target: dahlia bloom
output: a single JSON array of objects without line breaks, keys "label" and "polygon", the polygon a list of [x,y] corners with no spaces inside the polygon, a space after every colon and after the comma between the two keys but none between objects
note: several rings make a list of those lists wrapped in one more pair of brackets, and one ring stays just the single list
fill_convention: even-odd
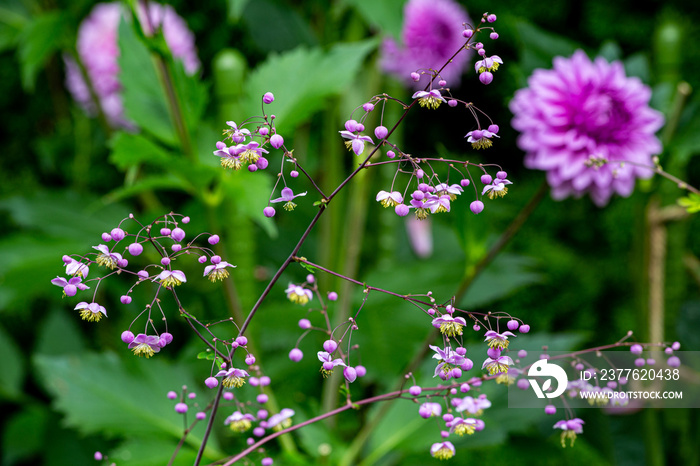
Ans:
[{"label": "dahlia bloom", "polygon": [[530,87],[517,91],[509,107],[515,116],[512,122],[513,127],[521,132],[518,141],[519,147],[526,152],[524,163],[527,168],[546,170],[554,199],[562,199],[571,195],[578,197],[588,193],[598,206],[605,206],[614,192],[626,198],[633,190],[636,178],[648,178],[654,173],[649,169],[620,163],[625,161],[652,166],[652,156],[661,152],[662,148],[654,133],[664,124],[662,115],[648,106],[651,90],[637,78],[626,76],[621,62],[609,63],[600,57],[593,62],[580,49],[570,58],[556,57],[551,70],[536,69],[528,81]]},{"label": "dahlia bloom", "polygon": [[[84,66],[107,119],[114,126],[134,129],[134,124],[125,118],[121,93],[121,84],[118,77],[119,71],[118,59],[119,51],[117,39],[120,20],[124,12],[119,2],[101,3],[95,6],[89,15],[81,24],[78,32],[77,51]],[[150,23],[156,27],[162,24],[164,37],[174,57],[182,60],[187,73],[192,74],[198,70],[200,65],[194,43],[194,36],[184,21],[171,6],[149,2]],[[64,60],[66,65],[66,85],[75,100],[90,114],[96,114],[96,108],[79,67],[72,58],[66,56]],[[146,33],[152,33],[145,20],[145,9],[141,6],[140,19]]]},{"label": "dahlia bloom", "polygon": [[[387,38],[382,45],[381,67],[384,71],[397,77],[413,88],[417,89],[425,87],[426,82],[415,82],[411,77],[411,73],[421,69],[430,69],[439,70],[447,61],[464,43],[462,23],[469,23],[470,19],[465,10],[457,3],[451,0],[409,0],[404,7],[404,22],[401,35],[403,46],[399,46],[393,39]],[[441,77],[451,85],[456,85],[467,64],[470,54],[464,52],[457,55],[451,64],[441,72]]]}]

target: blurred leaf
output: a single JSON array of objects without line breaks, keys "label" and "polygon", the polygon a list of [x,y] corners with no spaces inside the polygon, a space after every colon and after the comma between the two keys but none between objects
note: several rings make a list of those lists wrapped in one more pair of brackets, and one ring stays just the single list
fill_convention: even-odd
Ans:
[{"label": "blurred leaf", "polygon": [[220,175],[221,182],[228,199],[236,199],[236,209],[249,218],[253,219],[266,233],[269,237],[273,238],[277,237],[277,228],[275,223],[271,219],[264,216],[263,210],[267,205],[267,201],[272,190],[272,181],[270,176],[262,173],[257,173],[252,176],[244,170],[239,172],[222,172]]},{"label": "blurred leaf", "polygon": [[[326,98],[341,93],[356,77],[365,58],[377,45],[377,40],[373,40],[335,45],[327,53],[318,48],[312,49],[300,48],[278,55],[273,55],[265,62],[256,68],[249,76],[245,88],[247,99],[244,106],[245,114],[239,116],[239,121],[254,115],[259,115],[262,95],[269,91],[275,95],[275,102],[269,106],[269,112],[276,114],[275,124],[283,136],[285,131],[289,132],[299,124],[324,107]],[[312,72],[314,79],[309,79]]]},{"label": "blurred leaf", "polygon": [[22,75],[22,85],[25,90],[31,92],[34,88],[37,74],[53,54],[66,44],[64,44],[65,39],[73,36],[68,29],[70,25],[70,19],[67,13],[58,10],[54,10],[35,17],[24,27],[19,36],[18,52]]},{"label": "blurred leaf", "polygon": [[700,335],[697,331],[700,325],[700,301],[694,300],[696,301],[689,301],[682,304],[676,326],[676,332],[681,342],[683,347],[695,349],[700,347]]},{"label": "blurred leaf", "polygon": [[576,49],[583,48],[578,44],[568,39],[545,31],[523,20],[519,20],[516,25],[521,52],[521,58],[520,65],[523,70],[525,76],[529,76],[535,68],[543,68],[548,69],[552,67],[553,58],[557,56],[570,57]]},{"label": "blurred leaf", "polygon": [[172,123],[166,97],[152,59],[147,47],[139,40],[133,29],[122,19],[119,25],[119,34],[118,41],[120,52],[118,63],[120,71],[119,79],[123,88],[122,95],[126,117],[138,125],[141,129],[154,135],[167,144],[175,146],[177,140]]},{"label": "blurred leaf", "polygon": [[601,56],[610,62],[622,59],[622,50],[617,42],[609,40],[604,42],[599,51],[597,55]]},{"label": "blurred leaf", "polygon": [[693,193],[689,193],[689,195],[678,199],[677,202],[680,206],[685,207],[688,213],[695,213],[700,211],[700,195]]},{"label": "blurred leaf", "polygon": [[403,6],[406,0],[385,0],[381,1],[371,0],[345,0],[344,3],[353,6],[364,18],[368,23],[374,27],[379,28],[383,33],[391,35],[395,39],[400,39],[403,20]]},{"label": "blurred leaf", "polygon": [[0,398],[17,399],[22,395],[22,385],[24,377],[24,368],[20,350],[17,345],[6,331],[0,325],[0,361],[2,361],[2,370],[0,370]]},{"label": "blurred leaf", "polygon": [[48,407],[33,404],[25,406],[23,410],[10,417],[6,424],[2,437],[2,465],[9,465],[17,462],[23,459],[28,459],[40,452],[44,446],[44,437],[47,431],[49,416]]},{"label": "blurred leaf", "polygon": [[460,304],[466,309],[474,309],[485,305],[496,300],[505,298],[519,288],[541,282],[541,275],[532,270],[537,263],[534,259],[513,254],[501,253],[473,282]]},{"label": "blurred leaf", "polygon": [[185,70],[184,65],[181,60],[168,60],[169,65],[179,104],[188,131],[190,135],[195,134],[199,127],[200,123],[202,117],[208,101],[209,91],[209,86],[202,82],[197,72],[190,76]]},{"label": "blurred leaf", "polygon": [[110,461],[114,461],[118,464],[131,464],[136,458],[139,466],[161,466],[167,464],[171,464],[175,466],[188,466],[193,464],[197,454],[197,450],[186,444],[179,452],[173,463],[168,463],[175,449],[175,443],[171,440],[150,436],[130,439],[122,443],[114,450],[109,455]]},{"label": "blurred leaf", "polygon": [[243,20],[247,27],[248,32],[257,46],[265,52],[271,52],[292,49],[299,46],[315,46],[318,42],[308,22],[300,16],[298,12],[287,3],[267,0],[258,0],[247,3]]},{"label": "blurred leaf", "polygon": [[77,324],[77,311],[72,318],[68,316],[68,311],[59,307],[53,307],[47,314],[39,326],[37,334],[37,346],[35,352],[38,354],[54,355],[69,354],[78,354],[85,350],[86,344]]},{"label": "blurred leaf", "polygon": [[700,99],[696,98],[687,104],[683,112],[683,116],[677,132],[669,148],[673,151],[673,158],[681,166],[684,164],[693,156],[700,153]]},{"label": "blurred leaf", "polygon": [[228,0],[228,17],[229,21],[237,22],[241,19],[244,10],[249,2],[249,0]]},{"label": "blurred leaf", "polygon": [[105,202],[116,202],[130,198],[144,192],[159,190],[175,190],[187,192],[189,187],[181,180],[172,175],[165,175],[161,176],[146,176],[141,178],[130,186],[116,189],[105,195]]},{"label": "blurred leaf", "polygon": [[[113,436],[118,435],[143,439],[153,437],[159,438],[168,437],[176,444],[182,434],[182,418],[173,410],[174,404],[165,395],[169,390],[184,385],[191,387],[198,386],[183,369],[158,359],[130,361],[128,366],[112,353],[82,353],[79,357],[71,355],[55,356],[37,355],[34,360],[35,367],[43,376],[41,380],[45,387],[55,398],[54,407],[65,415],[66,424],[77,429],[84,434],[102,433]],[[204,426],[201,422],[187,438],[186,443],[196,449],[201,442]],[[209,459],[219,458],[224,455],[217,449],[215,439],[210,439],[205,455]]]},{"label": "blurred leaf", "polygon": [[650,68],[648,58],[642,53],[636,53],[626,58],[623,62],[627,76],[631,76],[639,78],[643,83],[650,83],[651,78]]}]

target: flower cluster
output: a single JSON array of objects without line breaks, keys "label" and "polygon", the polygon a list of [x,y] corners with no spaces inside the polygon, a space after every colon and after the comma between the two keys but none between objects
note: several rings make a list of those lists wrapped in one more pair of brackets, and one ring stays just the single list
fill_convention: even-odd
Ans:
[{"label": "flower cluster", "polygon": [[[119,24],[124,15],[124,11],[120,2],[97,4],[81,24],[78,31],[77,52],[92,89],[87,84],[80,67],[73,58],[66,56],[64,60],[66,65],[66,85],[73,97],[88,113],[93,115],[97,113],[97,106],[93,100],[92,90],[99,101],[99,105],[109,122],[114,126],[132,129],[136,126],[125,117],[121,95],[122,86],[119,80],[119,68],[118,64],[119,50],[117,41]],[[147,20],[145,7],[139,3],[140,22],[146,34],[151,34],[150,25],[157,28],[162,27],[164,38],[174,57],[181,60],[187,72],[193,74],[199,69],[200,63],[196,53],[193,34],[188,28],[185,22],[174,10],[171,6],[148,2],[149,11]]]},{"label": "flower cluster", "polygon": [[[166,331],[159,334],[149,334],[149,328],[153,329],[151,322],[151,314],[155,305],[163,315],[163,320],[167,322],[161,303],[160,295],[166,290],[174,293],[174,288],[187,282],[186,273],[173,267],[178,261],[187,257],[198,256],[199,264],[212,263],[203,268],[203,276],[214,282],[228,277],[228,268],[236,267],[223,260],[209,248],[196,245],[193,240],[185,244],[186,232],[182,227],[189,223],[189,217],[171,213],[160,217],[150,224],[144,226],[131,215],[108,233],[102,233],[102,243],[92,247],[95,252],[80,256],[62,256],[67,278],[58,276],[50,282],[62,288],[64,296],[71,297],[90,288],[86,283],[95,282],[92,299],[78,303],[75,307],[82,319],[92,322],[98,322],[107,315],[107,309],[96,301],[98,290],[105,279],[118,275],[133,277],[134,282],[120,298],[121,304],[128,305],[132,302],[132,293],[137,286],[154,285],[154,296],[152,302],[145,306],[146,322],[144,332],[136,335],[130,330],[125,330],[120,337],[136,355],[149,358],[171,342],[174,337]],[[133,258],[141,256],[145,245],[153,246],[160,259],[158,263],[146,264],[136,268],[131,267],[127,255]],[[126,222],[134,222],[137,226],[137,233],[129,233],[121,227]],[[103,276],[88,279],[91,269],[102,268],[106,271]],[[208,245],[215,245],[220,241],[218,236],[205,233],[197,236],[208,236]]]}]

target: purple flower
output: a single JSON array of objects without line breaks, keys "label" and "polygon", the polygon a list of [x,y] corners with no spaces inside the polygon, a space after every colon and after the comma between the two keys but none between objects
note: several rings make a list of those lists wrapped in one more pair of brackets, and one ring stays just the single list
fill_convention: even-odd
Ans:
[{"label": "purple flower", "polygon": [[488,342],[488,346],[491,348],[496,348],[503,349],[508,348],[509,341],[508,340],[508,336],[515,336],[512,332],[506,331],[502,333],[498,333],[492,330],[490,330],[485,333],[485,342]]},{"label": "purple flower", "polygon": [[286,202],[282,207],[286,210],[291,211],[297,206],[293,201],[294,198],[304,196],[308,193],[306,192],[294,195],[292,188],[284,187],[281,192],[281,197],[270,201],[271,203]]},{"label": "purple flower", "polygon": [[63,260],[65,264],[66,268],[66,275],[72,276],[76,276],[84,278],[87,278],[89,271],[89,267],[81,262],[76,260],[69,256],[63,256]]},{"label": "purple flower", "polygon": [[498,55],[494,55],[490,57],[485,57],[481,60],[478,60],[475,64],[475,71],[479,73],[487,72],[492,72],[497,70],[500,64],[504,64],[502,60]]},{"label": "purple flower", "polygon": [[89,287],[81,283],[82,279],[79,275],[68,280],[61,277],[56,278],[51,280],[51,283],[55,285],[63,287],[63,292],[65,296],[73,296],[77,293],[77,289],[85,290],[90,288]]},{"label": "purple flower", "polygon": [[269,152],[261,147],[257,141],[252,141],[245,145],[240,148],[239,156],[242,163],[255,164],[262,155]]},{"label": "purple flower", "polygon": [[482,365],[482,369],[487,369],[490,375],[502,373],[507,374],[508,372],[509,366],[514,364],[512,359],[507,356],[500,356],[496,358],[490,357],[486,359]]},{"label": "purple flower", "polygon": [[96,322],[100,321],[103,316],[107,317],[106,309],[102,306],[95,302],[89,303],[85,302],[81,302],[76,305],[75,310],[81,310],[80,315],[82,319],[92,322]]},{"label": "purple flower", "polygon": [[457,335],[462,335],[462,329],[466,324],[466,320],[461,317],[454,318],[450,315],[446,314],[436,318],[432,322],[433,326],[440,329],[441,333],[449,337],[454,337]]},{"label": "purple flower", "polygon": [[507,185],[512,183],[510,180],[497,178],[485,186],[482,192],[482,196],[487,194],[490,199],[494,199],[496,197],[503,197],[507,194],[508,190]]},{"label": "purple flower", "polygon": [[444,350],[436,346],[430,345],[430,347],[435,353],[432,358],[440,360],[434,372],[434,377],[438,376],[443,380],[447,380],[453,376],[453,369],[462,365],[467,360],[462,356],[448,346]]},{"label": "purple flower", "polygon": [[234,121],[227,121],[226,124],[232,128],[224,130],[224,134],[225,134],[234,142],[238,144],[245,142],[246,137],[250,137],[250,130],[243,128],[239,128]]},{"label": "purple flower", "polygon": [[465,135],[466,140],[471,143],[473,148],[478,150],[481,149],[486,149],[492,146],[491,137],[499,137],[494,133],[488,130],[477,129],[479,130],[471,131]]},{"label": "purple flower", "polygon": [[213,151],[213,155],[221,158],[221,163],[222,167],[238,170],[242,167],[242,161],[239,154],[243,151],[245,146],[241,144],[235,146],[227,147],[223,142],[217,142],[217,151]]},{"label": "purple flower", "polygon": [[277,431],[280,431],[292,425],[291,418],[295,413],[294,410],[287,408],[283,408],[281,412],[270,417],[267,422],[267,427]]},{"label": "purple flower", "polygon": [[356,155],[360,155],[364,152],[365,142],[373,144],[373,140],[368,136],[363,136],[359,134],[356,134],[347,130],[339,131],[340,135],[344,138],[349,140],[345,142],[347,148],[353,151]]},{"label": "purple flower", "polygon": [[294,303],[299,304],[306,304],[309,300],[313,299],[313,294],[311,290],[302,287],[302,286],[290,284],[285,291],[289,300]]},{"label": "purple flower", "polygon": [[456,200],[457,196],[463,192],[463,188],[459,184],[455,184],[449,185],[445,183],[441,183],[434,187],[438,195],[448,195],[451,201]]},{"label": "purple flower", "polygon": [[129,343],[128,348],[133,350],[134,354],[140,357],[144,357],[149,358],[161,350],[160,339],[158,336],[142,334],[138,334],[133,341]]},{"label": "purple flower", "polygon": [[381,190],[376,197],[376,201],[381,203],[385,208],[394,207],[402,203],[403,199],[402,195],[397,191],[388,192]]},{"label": "purple flower", "polygon": [[439,90],[433,89],[428,92],[424,91],[418,91],[413,94],[411,98],[417,99],[421,107],[427,107],[431,109],[437,109],[441,103],[446,101],[442,96]]},{"label": "purple flower", "polygon": [[476,416],[480,416],[483,412],[484,409],[491,407],[491,402],[487,399],[486,395],[483,394],[476,398],[468,396],[461,400],[457,401],[455,408],[457,412],[461,412],[466,411],[471,414]]},{"label": "purple flower", "polygon": [[[121,94],[122,86],[119,80],[120,69],[118,64],[119,50],[117,40],[119,23],[123,15],[123,10],[119,2],[97,4],[81,24],[78,31],[77,50],[104,113],[111,125],[132,129],[136,126],[125,118]],[[178,16],[171,6],[149,2],[151,23],[157,27],[162,25],[164,38],[174,57],[182,60],[186,71],[190,74],[196,72],[200,65],[194,45],[194,36],[182,18]],[[88,113],[93,115],[97,113],[97,108],[79,67],[71,57],[65,56],[66,72],[66,85],[73,97]],[[153,34],[146,26],[144,9],[141,5],[140,21],[148,35]]]},{"label": "purple flower", "polygon": [[331,375],[334,367],[339,366],[346,367],[346,364],[340,358],[334,359],[332,358],[331,354],[325,351],[319,351],[317,354],[318,359],[323,363],[322,365],[321,372],[325,378]]},{"label": "purple flower", "polygon": [[229,272],[225,269],[228,267],[237,267],[225,261],[221,261],[215,264],[205,267],[203,276],[206,276],[210,281],[215,282],[219,280],[223,280],[229,276]]},{"label": "purple flower", "polygon": [[248,377],[249,375],[245,370],[234,368],[227,369],[229,370],[224,369],[220,370],[214,377],[225,377],[222,381],[222,385],[227,388],[239,388],[244,385],[245,381],[245,377]]},{"label": "purple flower", "polygon": [[573,446],[576,438],[578,434],[583,432],[582,426],[585,422],[579,418],[575,418],[570,420],[561,420],[556,423],[552,428],[558,429],[562,429],[561,437],[561,441],[562,447],[566,447],[565,442],[566,438],[570,439],[570,446],[574,447]]},{"label": "purple flower", "polygon": [[661,152],[661,145],[654,133],[664,124],[662,115],[648,106],[651,90],[637,78],[626,76],[621,62],[609,63],[599,56],[593,63],[580,49],[570,58],[556,57],[553,70],[536,70],[528,80],[529,88],[519,90],[509,106],[515,116],[512,122],[513,127],[521,132],[518,141],[519,147],[526,152],[524,163],[529,168],[547,171],[547,179],[555,199],[562,199],[572,195],[578,198],[587,193],[598,206],[605,206],[613,193],[628,197],[633,190],[636,178],[649,178],[653,170],[622,163],[626,161],[651,166],[653,155]]},{"label": "purple flower", "polygon": [[118,253],[110,252],[108,247],[105,245],[100,245],[92,247],[100,252],[95,260],[98,265],[104,266],[110,269],[113,269],[117,267],[120,260],[122,260],[122,256]]},{"label": "purple flower", "polygon": [[431,447],[430,452],[432,456],[440,460],[445,460],[449,459],[453,457],[455,453],[455,448],[453,444],[448,441],[438,443],[434,443]]},{"label": "purple flower", "polygon": [[426,419],[434,416],[439,417],[442,412],[442,407],[439,403],[431,402],[427,402],[422,404],[419,408],[419,415]]},{"label": "purple flower", "polygon": [[184,272],[177,270],[172,271],[168,270],[164,270],[155,278],[160,280],[162,285],[167,288],[170,287],[177,286],[187,281]]},{"label": "purple flower", "polygon": [[483,427],[483,421],[478,419],[470,418],[456,417],[451,421],[447,423],[447,427],[449,427],[451,432],[453,432],[462,437],[464,434],[471,435],[477,430],[482,430],[477,427]]},{"label": "purple flower", "polygon": [[[465,41],[462,35],[463,28],[462,23],[469,23],[470,19],[466,12],[458,3],[451,0],[411,0],[404,6],[404,21],[401,35],[403,46],[399,46],[393,39],[387,38],[382,45],[381,67],[388,73],[396,76],[407,85],[417,89],[425,86],[425,82],[420,83],[420,74],[415,82],[410,73],[423,69],[439,70],[454,53],[458,51]],[[468,62],[470,54],[462,51],[453,60],[441,73],[441,77],[453,85],[458,85],[460,77]]]},{"label": "purple flower", "polygon": [[240,433],[244,432],[250,429],[255,418],[253,415],[247,413],[243,415],[240,411],[236,411],[225,419],[224,424],[229,426],[232,431]]}]

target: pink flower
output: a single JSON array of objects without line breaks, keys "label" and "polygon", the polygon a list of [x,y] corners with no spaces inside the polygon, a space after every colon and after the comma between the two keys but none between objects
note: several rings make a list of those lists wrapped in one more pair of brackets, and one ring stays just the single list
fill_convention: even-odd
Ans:
[{"label": "pink flower", "polygon": [[[438,71],[447,61],[464,43],[462,22],[467,24],[470,20],[465,10],[457,3],[451,0],[411,0],[404,6],[404,20],[402,35],[403,46],[398,45],[393,39],[387,38],[382,45],[381,67],[388,73],[396,76],[413,88],[418,89],[425,87],[427,81],[423,79],[416,82],[411,77],[411,72],[432,68]],[[451,85],[456,85],[467,64],[470,54],[462,52],[441,73],[441,77]]]},{"label": "pink flower", "polygon": [[[134,129],[134,124],[125,118],[121,96],[121,84],[118,76],[120,71],[118,64],[119,49],[117,39],[120,20],[123,15],[123,9],[117,1],[113,3],[102,3],[95,6],[88,17],[81,23],[78,33],[77,50],[103,110],[110,123],[115,126]],[[157,26],[162,24],[164,37],[174,57],[181,59],[187,72],[192,74],[199,69],[200,63],[197,57],[194,42],[194,36],[182,18],[178,16],[172,7],[149,2],[150,14],[150,23]],[[96,114],[96,107],[79,67],[72,58],[66,56],[66,85],[76,101],[90,114]],[[145,11],[142,6],[140,18],[146,32],[150,34],[150,29],[146,26]]]},{"label": "pink flower", "polygon": [[555,199],[562,199],[571,195],[578,197],[588,193],[598,206],[605,206],[613,193],[628,197],[633,190],[636,178],[649,178],[653,171],[632,164],[652,165],[652,156],[661,152],[661,144],[654,134],[663,124],[663,115],[647,106],[652,92],[638,78],[626,77],[622,62],[609,63],[599,57],[593,63],[583,51],[578,51],[570,58],[555,57],[553,70],[536,70],[528,80],[529,87],[518,91],[509,106],[515,116],[512,122],[513,127],[521,132],[517,145],[526,152],[525,167],[547,171],[547,179]]}]

